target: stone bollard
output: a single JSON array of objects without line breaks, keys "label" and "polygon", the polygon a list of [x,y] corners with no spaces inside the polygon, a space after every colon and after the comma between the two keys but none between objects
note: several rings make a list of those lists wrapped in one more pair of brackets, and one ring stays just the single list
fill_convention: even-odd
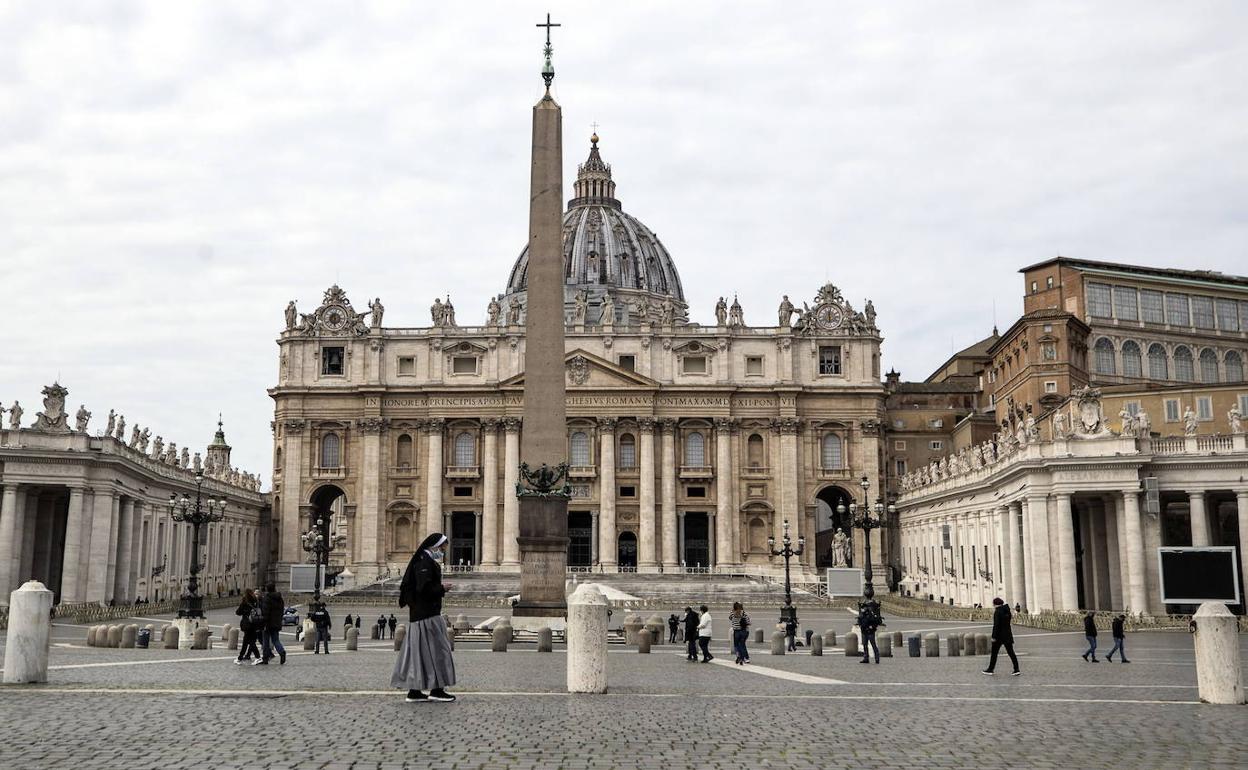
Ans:
[{"label": "stone bollard", "polygon": [[538,630],[537,652],[542,653],[549,653],[553,651],[553,630],[549,627],[543,627]]},{"label": "stone bollard", "polygon": [[226,623],[222,626],[221,633],[221,641],[228,641],[229,633],[233,628],[232,624]]},{"label": "stone bollard", "polygon": [[986,634],[980,633],[975,636],[976,654],[979,655],[985,655],[989,654],[990,637]]},{"label": "stone bollard", "polygon": [[648,627],[643,627],[638,633],[638,643],[637,645],[639,653],[648,654],[650,653],[652,634]]},{"label": "stone bollard", "polygon": [[[962,637],[956,634],[950,634],[947,638],[947,655],[950,657],[957,657],[961,656]],[[973,654],[973,650],[972,648],[971,654]]]},{"label": "stone bollard", "polygon": [[210,629],[206,626],[202,626],[194,631],[191,649],[198,650],[206,650],[211,649],[211,634]]},{"label": "stone bollard", "polygon": [[573,693],[605,693],[607,689],[607,649],[608,603],[598,588],[591,584],[581,584],[568,599],[568,610],[566,631],[567,651],[567,690]]},{"label": "stone bollard", "polygon": [[502,621],[494,627],[492,633],[492,646],[491,648],[493,652],[506,652],[509,644],[512,639],[513,629],[506,621]]},{"label": "stone bollard", "polygon": [[623,626],[625,637],[625,643],[631,645],[636,645],[638,642],[638,634],[644,625],[641,620],[640,616],[635,615],[627,617]]},{"label": "stone bollard", "polygon": [[770,651],[772,655],[784,655],[786,651],[786,640],[783,631],[773,631],[770,643]]},{"label": "stone bollard", "polygon": [[909,636],[907,639],[908,653],[909,657],[916,658],[921,656],[921,640],[919,635],[915,634]]},{"label": "stone bollard", "polygon": [[[1194,639],[1199,699],[1205,703],[1237,705],[1245,703],[1245,695],[1237,624],[1238,620],[1223,603],[1207,602],[1200,605],[1193,617],[1192,622],[1195,626]],[[6,681],[9,681],[6,656]]]},{"label": "stone bollard", "polygon": [[461,613],[456,616],[453,625],[453,629],[458,632],[467,631],[471,629],[471,625],[468,620],[465,614]]},{"label": "stone bollard", "polygon": [[87,631],[87,635],[86,642],[87,646],[95,646],[96,641],[96,637],[98,630],[98,626],[90,626]]},{"label": "stone bollard", "polygon": [[106,646],[110,648],[120,648],[122,628],[120,625],[112,625],[108,627],[107,636],[107,641]]},{"label": "stone bollard", "polygon": [[893,653],[892,636],[887,633],[878,635],[877,642],[880,657],[892,657]]},{"label": "stone bollard", "polygon": [[[160,637],[165,649],[176,649],[178,644],[176,627],[169,624],[163,624],[160,629]],[[174,635],[172,648],[168,645],[171,629],[173,630]]]},{"label": "stone bollard", "polygon": [[834,630],[826,630],[822,636],[822,642],[825,647],[836,647],[836,634]]},{"label": "stone bollard", "polygon": [[650,632],[652,645],[662,645],[664,640],[664,627],[663,623],[655,623],[647,622],[644,628]]},{"label": "stone bollard", "polygon": [[810,639],[810,654],[813,656],[822,656],[823,652],[823,640],[821,635],[812,635]]},{"label": "stone bollard", "polygon": [[346,637],[346,649],[349,651],[358,651],[358,645],[359,631],[356,627],[347,628]]},{"label": "stone bollard", "polygon": [[901,648],[904,643],[904,639],[902,631],[895,631],[892,635],[893,639],[892,640],[893,645],[897,647],[897,648]]},{"label": "stone bollard", "polygon": [[121,634],[120,647],[126,649],[132,649],[135,647],[138,630],[137,624],[131,624],[123,627]]},{"label": "stone bollard", "polygon": [[927,657],[939,657],[939,636],[935,633],[926,633],[923,638],[925,655]]},{"label": "stone bollard", "polygon": [[313,621],[305,619],[302,623],[302,643],[304,651],[310,651],[315,650],[317,636],[316,628]]},{"label": "stone bollard", "polygon": [[761,629],[756,629],[754,633],[754,643],[758,644],[762,644],[764,641],[764,631]]},{"label": "stone bollard", "polygon": [[962,649],[967,656],[973,656],[976,654],[975,635],[976,634],[967,632],[962,635],[961,640]]},{"label": "stone bollard", "polygon": [[239,638],[240,632],[238,628],[231,628],[230,631],[227,642],[227,650],[237,650],[239,647]]},{"label": "stone bollard", "polygon": [[381,639],[380,632],[380,627],[372,624],[371,629],[371,639],[377,640]]},{"label": "stone bollard", "polygon": [[405,639],[407,631],[407,627],[406,624],[401,624],[396,627],[393,638],[393,648],[396,652],[401,649]]},{"label": "stone bollard", "polygon": [[844,652],[847,657],[852,657],[859,656],[860,654],[857,635],[851,632],[852,633],[847,633],[844,639]]},{"label": "stone bollard", "polygon": [[[10,594],[8,621],[5,650],[3,682],[8,684],[47,683],[48,660],[53,592],[49,590],[39,581],[32,580],[25,583]],[[14,516],[11,511],[5,516]]]}]

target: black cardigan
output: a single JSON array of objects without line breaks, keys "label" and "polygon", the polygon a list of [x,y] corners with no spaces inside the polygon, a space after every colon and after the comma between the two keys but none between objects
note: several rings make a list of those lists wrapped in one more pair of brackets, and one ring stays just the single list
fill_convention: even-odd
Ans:
[{"label": "black cardigan", "polygon": [[409,621],[417,621],[440,615],[442,611],[442,597],[446,594],[441,579],[441,567],[428,554],[422,551],[409,576],[405,575],[400,594],[399,607],[409,607]]}]

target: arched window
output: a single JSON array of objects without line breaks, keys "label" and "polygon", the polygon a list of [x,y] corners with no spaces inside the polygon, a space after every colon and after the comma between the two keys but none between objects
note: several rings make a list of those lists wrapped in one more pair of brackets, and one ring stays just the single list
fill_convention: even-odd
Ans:
[{"label": "arched window", "polygon": [[1231,351],[1226,354],[1224,361],[1227,382],[1239,382],[1244,380],[1244,369],[1242,357],[1238,352]]},{"label": "arched window", "polygon": [[572,434],[570,441],[571,449],[570,453],[571,457],[571,465],[576,466],[587,466],[591,464],[590,455],[590,442],[588,434],[581,431],[577,431]]},{"label": "arched window", "polygon": [[1153,380],[1169,380],[1167,355],[1164,347],[1158,343],[1153,343],[1148,350],[1149,378]]},{"label": "arched window", "polygon": [[749,467],[754,468],[764,467],[764,442],[761,435],[756,433],[750,435],[747,441],[747,462]]},{"label": "arched window", "polygon": [[1217,355],[1211,348],[1206,348],[1201,351],[1199,358],[1200,368],[1200,381],[1204,383],[1215,383],[1219,381],[1218,360]]},{"label": "arched window", "polygon": [[275,451],[274,460],[274,468],[280,471],[282,467],[282,461],[283,453],[281,447],[277,447]]},{"label": "arched window", "polygon": [[1174,371],[1175,379],[1180,381],[1191,382],[1195,380],[1194,363],[1193,356],[1190,349],[1184,346],[1178,346],[1174,352]]},{"label": "arched window", "polygon": [[412,551],[412,529],[410,519],[405,516],[400,516],[395,520],[394,527],[394,551]]},{"label": "arched window", "polygon": [[703,435],[699,432],[692,432],[686,437],[685,444],[685,465],[690,466],[705,466],[705,440]]},{"label": "arched window", "polygon": [[333,469],[339,468],[341,463],[340,439],[336,433],[328,433],[323,436],[321,440],[320,468]]},{"label": "arched window", "polygon": [[1095,342],[1094,349],[1094,369],[1097,373],[1111,375],[1116,374],[1115,359],[1115,351],[1113,343],[1107,338],[1102,337]]},{"label": "arched window", "polygon": [[405,468],[410,468],[413,462],[413,440],[411,434],[401,434],[397,440],[396,455],[396,463],[398,467]]},{"label": "arched window", "polygon": [[454,465],[462,467],[469,467],[475,465],[475,441],[473,435],[467,432],[462,432],[456,435],[454,443]]},{"label": "arched window", "polygon": [[621,468],[630,469],[636,467],[636,442],[635,438],[632,434],[626,433],[619,438],[618,466]]},{"label": "arched window", "polygon": [[1127,341],[1123,343],[1121,350],[1122,362],[1122,374],[1129,377],[1142,377],[1142,357],[1140,348],[1138,344],[1132,341]]},{"label": "arched window", "polygon": [[821,443],[821,456],[823,469],[839,469],[843,467],[843,452],[841,438],[835,434],[830,433],[824,436]]}]

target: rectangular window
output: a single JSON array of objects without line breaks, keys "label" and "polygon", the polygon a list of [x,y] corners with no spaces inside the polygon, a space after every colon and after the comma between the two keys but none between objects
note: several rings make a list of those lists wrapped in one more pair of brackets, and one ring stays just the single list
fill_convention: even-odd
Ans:
[{"label": "rectangular window", "polygon": [[707,371],[707,360],[705,356],[687,356],[682,359],[682,369],[684,374],[705,374]]},{"label": "rectangular window", "polygon": [[894,450],[899,451],[905,451],[907,447],[906,440],[894,440]]},{"label": "rectangular window", "polygon": [[1248,394],[1240,394],[1238,398],[1241,415],[1248,415]]},{"label": "rectangular window", "polygon": [[842,370],[841,350],[841,346],[820,346],[818,359],[819,371],[819,375],[834,375],[841,374]]},{"label": "rectangular window", "polygon": [[939,451],[943,449],[943,440],[933,440],[929,442],[929,449],[932,451]]},{"label": "rectangular window", "polygon": [[472,497],[473,493],[473,488],[470,486],[455,486],[453,489],[453,497]]},{"label": "rectangular window", "polygon": [[1138,414],[1140,409],[1140,403],[1137,401],[1129,401],[1124,404],[1126,410],[1130,415],[1134,416]]},{"label": "rectangular window", "polygon": [[1165,413],[1165,422],[1178,422],[1180,418],[1179,400],[1175,399],[1166,399],[1164,403]]},{"label": "rectangular window", "polygon": [[617,360],[619,367],[628,371],[635,371],[636,367],[636,356],[631,354],[629,355],[619,355]]},{"label": "rectangular window", "polygon": [[1032,295],[1033,294],[1037,293],[1038,289],[1038,285],[1036,281],[1032,281],[1030,287]]},{"label": "rectangular window", "polygon": [[1111,287],[1107,284],[1087,283],[1087,306],[1089,316],[1107,318],[1112,317],[1111,296]]},{"label": "rectangular window", "polygon": [[930,419],[928,423],[929,428],[936,429],[943,428],[943,419]]},{"label": "rectangular window", "polygon": [[620,440],[618,450],[618,466],[623,469],[631,469],[636,467],[636,444],[631,435],[627,435]]},{"label": "rectangular window", "polygon": [[745,372],[747,376],[763,376],[763,356],[746,356],[745,363]]},{"label": "rectangular window", "polygon": [[1146,289],[1139,292],[1139,300],[1141,315],[1141,320],[1147,323],[1164,324],[1165,320],[1162,292]]},{"label": "rectangular window", "polygon": [[1211,329],[1215,328],[1214,307],[1213,299],[1205,296],[1195,296],[1191,298],[1191,305],[1192,323],[1194,327],[1205,329]]},{"label": "rectangular window", "polygon": [[1113,296],[1115,317],[1121,320],[1138,321],[1137,291],[1133,287],[1113,286]]},{"label": "rectangular window", "polygon": [[1046,393],[1057,393],[1057,381],[1044,381],[1044,389]]},{"label": "rectangular window", "polygon": [[1046,288],[1051,290],[1054,286],[1054,277],[1050,276],[1046,278]]},{"label": "rectangular window", "polygon": [[1202,396],[1197,398],[1197,419],[1204,421],[1213,419],[1212,399],[1208,396]]},{"label": "rectangular window", "polygon": [[894,428],[900,430],[905,428],[905,421],[901,419],[894,419],[893,424]]},{"label": "rectangular window", "polygon": [[322,364],[321,374],[327,376],[341,376],[344,374],[345,352],[345,348],[341,347],[324,347],[321,352]]},{"label": "rectangular window", "polygon": [[902,459],[895,459],[895,472],[897,476],[901,476],[905,475],[907,471],[906,466],[906,460]]},{"label": "rectangular window", "polygon": [[1187,294],[1166,293],[1166,312],[1167,322],[1169,325],[1187,327],[1191,325],[1188,300]]},{"label": "rectangular window", "polygon": [[412,376],[416,374],[416,370],[415,357],[412,356],[398,357],[398,374],[402,376]]},{"label": "rectangular window", "polygon": [[1239,331],[1241,327],[1239,322],[1238,313],[1238,307],[1235,300],[1225,299],[1220,298],[1216,300],[1216,307],[1218,328],[1224,331]]},{"label": "rectangular window", "polygon": [[686,488],[686,496],[689,498],[706,498],[706,488],[699,486],[691,486]]},{"label": "rectangular window", "polygon": [[1240,328],[1248,332],[1248,301],[1240,301],[1239,304]]},{"label": "rectangular window", "polygon": [[454,356],[452,359],[452,372],[455,374],[477,374],[477,368],[478,358],[474,356]]},{"label": "rectangular window", "polygon": [[626,498],[631,498],[636,497],[636,486],[619,486],[619,497]]}]

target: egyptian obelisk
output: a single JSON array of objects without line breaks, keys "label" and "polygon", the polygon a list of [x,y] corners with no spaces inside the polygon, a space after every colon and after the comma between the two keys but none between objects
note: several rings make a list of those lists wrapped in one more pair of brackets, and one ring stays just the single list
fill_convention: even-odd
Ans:
[{"label": "egyptian obelisk", "polygon": [[562,239],[562,167],[561,110],[549,91],[554,77],[550,36],[552,25],[548,13],[546,23],[537,25],[546,28],[545,64],[542,71],[546,93],[533,108],[531,163],[531,184],[524,369],[524,396],[521,459],[531,475],[521,472],[521,490],[511,491],[520,495],[519,547],[521,564],[520,600],[513,609],[513,618],[562,616],[566,614],[565,580],[567,553],[567,437],[565,407],[564,293]]}]

